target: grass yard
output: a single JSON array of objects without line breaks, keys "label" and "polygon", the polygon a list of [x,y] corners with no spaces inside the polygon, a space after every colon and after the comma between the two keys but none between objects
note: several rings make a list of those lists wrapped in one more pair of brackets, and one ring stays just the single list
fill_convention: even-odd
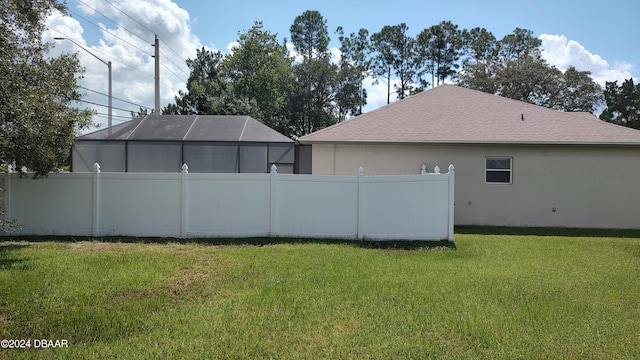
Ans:
[{"label": "grass yard", "polygon": [[456,233],[456,249],[444,248],[407,250],[368,248],[337,241],[332,243],[287,241],[262,246],[247,244],[209,244],[201,242],[170,243],[71,241],[4,242],[0,248],[0,339],[31,339],[68,340],[68,347],[40,349],[0,349],[0,358],[128,359],[211,358],[335,358],[534,359],[579,358],[628,359],[640,357],[640,234],[611,232],[576,232],[565,234],[550,232],[542,236],[504,230],[462,229]]}]

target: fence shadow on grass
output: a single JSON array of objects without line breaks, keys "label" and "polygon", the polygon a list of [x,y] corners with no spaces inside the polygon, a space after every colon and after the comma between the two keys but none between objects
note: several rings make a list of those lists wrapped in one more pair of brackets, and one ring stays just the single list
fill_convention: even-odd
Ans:
[{"label": "fence shadow on grass", "polygon": [[596,229],[574,228],[553,228],[531,227],[491,227],[469,226],[455,226],[455,234],[501,235],[545,236],[586,237],[604,237],[627,238],[640,238],[640,229]]},{"label": "fence shadow on grass", "polygon": [[11,242],[11,243],[0,244],[0,270],[8,269],[15,266],[24,260],[16,257],[17,251],[26,246],[25,244],[19,243],[15,243]]},{"label": "fence shadow on grass", "polygon": [[196,244],[216,246],[265,246],[283,244],[328,244],[345,245],[363,248],[378,249],[417,250],[436,248],[456,248],[454,243],[446,240],[366,240],[344,239],[304,238],[272,237],[232,238],[185,238],[187,239],[164,237],[96,237],[72,236],[15,236],[13,237],[0,237],[0,242],[7,241],[18,242],[51,242],[70,243],[86,241],[93,241],[117,243],[138,243],[161,244],[179,243],[184,244]]}]

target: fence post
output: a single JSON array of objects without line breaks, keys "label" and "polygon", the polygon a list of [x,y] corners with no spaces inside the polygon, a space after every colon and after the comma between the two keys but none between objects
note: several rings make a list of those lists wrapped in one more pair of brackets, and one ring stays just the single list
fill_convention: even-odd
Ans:
[{"label": "fence post", "polygon": [[423,175],[427,174],[427,168],[426,164],[423,163],[421,167],[421,175]]},{"label": "fence post", "polygon": [[181,219],[180,238],[186,238],[187,231],[188,203],[188,168],[187,164],[183,164],[181,174]]},{"label": "fence post", "polygon": [[100,206],[100,198],[99,194],[100,190],[100,186],[99,182],[100,178],[100,166],[98,163],[94,163],[93,168],[93,207],[92,230],[92,236],[96,238],[99,234],[99,225],[100,212],[99,214]]},{"label": "fence post", "polygon": [[278,232],[277,227],[278,220],[277,215],[277,168],[275,164],[273,164],[270,169],[270,223],[269,236],[271,237],[276,236]]},{"label": "fence post", "polygon": [[455,182],[455,168],[453,164],[448,166],[449,184],[449,203],[448,226],[448,240],[453,242],[454,238],[454,210],[455,202],[454,198],[455,194],[454,192]]},{"label": "fence post", "polygon": [[[9,164],[7,167],[7,173],[6,180],[4,186],[4,218],[3,222],[6,226],[6,222],[11,220],[11,181],[12,165]],[[5,235],[9,233],[6,228],[5,230]]]},{"label": "fence post", "polygon": [[358,171],[358,185],[357,189],[358,193],[357,200],[358,201],[357,208],[357,238],[361,241],[364,237],[365,222],[364,215],[364,170],[361,166]]}]

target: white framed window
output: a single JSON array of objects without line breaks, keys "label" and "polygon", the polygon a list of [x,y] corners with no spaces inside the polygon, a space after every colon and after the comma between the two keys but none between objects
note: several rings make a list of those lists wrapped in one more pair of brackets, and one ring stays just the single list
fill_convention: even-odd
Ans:
[{"label": "white framed window", "polygon": [[485,160],[485,182],[488,184],[512,184],[512,157],[486,157]]}]

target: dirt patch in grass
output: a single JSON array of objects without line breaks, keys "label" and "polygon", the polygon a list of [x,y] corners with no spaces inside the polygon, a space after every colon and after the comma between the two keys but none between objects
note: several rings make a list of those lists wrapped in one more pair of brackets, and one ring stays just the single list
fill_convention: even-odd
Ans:
[{"label": "dirt patch in grass", "polygon": [[0,247],[21,247],[25,246],[30,245],[30,242],[26,241],[0,241]]},{"label": "dirt patch in grass", "polygon": [[80,252],[84,251],[89,252],[112,251],[121,251],[130,249],[136,244],[132,243],[118,243],[96,242],[88,242],[84,241],[82,242],[75,242],[70,244],[72,250]]},{"label": "dirt patch in grass", "polygon": [[13,319],[9,316],[4,314],[0,314],[0,328],[6,328],[10,326],[14,323]]},{"label": "dirt patch in grass", "polygon": [[213,284],[217,275],[224,269],[227,270],[231,267],[239,266],[239,264],[224,260],[217,256],[210,256],[210,257],[198,259],[191,265],[183,267],[178,275],[170,277],[156,286],[145,289],[139,289],[125,292],[116,296],[115,299],[132,300],[139,300],[159,297],[173,300],[196,299],[206,298],[216,293],[217,289]]}]

